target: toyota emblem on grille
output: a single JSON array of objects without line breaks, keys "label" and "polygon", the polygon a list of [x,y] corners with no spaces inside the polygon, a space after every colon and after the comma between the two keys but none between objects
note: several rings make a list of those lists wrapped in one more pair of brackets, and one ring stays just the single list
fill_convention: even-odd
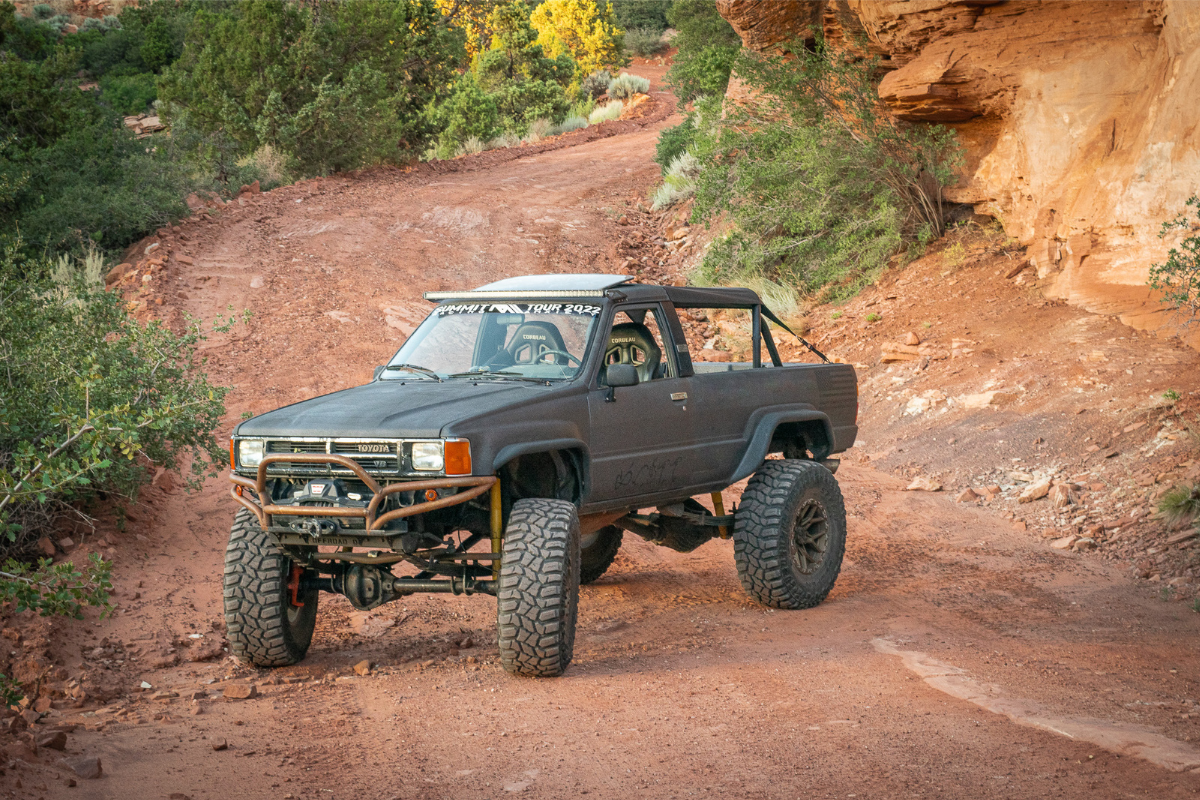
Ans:
[{"label": "toyota emblem on grille", "polygon": [[390,448],[387,444],[379,443],[360,443],[358,446],[358,452],[363,453],[388,453]]}]

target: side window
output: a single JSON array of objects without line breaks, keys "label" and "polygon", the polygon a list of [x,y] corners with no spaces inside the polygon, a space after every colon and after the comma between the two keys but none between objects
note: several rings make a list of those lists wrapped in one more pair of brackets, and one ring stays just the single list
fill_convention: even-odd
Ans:
[{"label": "side window", "polygon": [[751,327],[752,314],[747,309],[686,309],[678,311],[681,324],[684,330],[693,364],[738,362],[751,360],[750,352],[752,344]]},{"label": "side window", "polygon": [[605,375],[608,365],[618,363],[632,364],[638,369],[639,383],[676,376],[675,362],[664,343],[663,326],[657,309],[635,309],[616,313],[605,349],[599,382],[605,383]]}]

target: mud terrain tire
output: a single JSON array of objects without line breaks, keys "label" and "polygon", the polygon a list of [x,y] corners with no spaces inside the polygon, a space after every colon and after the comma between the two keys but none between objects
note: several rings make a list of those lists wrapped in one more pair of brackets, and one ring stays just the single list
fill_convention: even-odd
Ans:
[{"label": "mud terrain tire", "polygon": [[233,654],[240,660],[258,667],[276,667],[296,664],[303,659],[310,645],[315,627],[319,594],[317,589],[301,590],[297,597],[302,606],[292,605],[288,582],[293,562],[278,549],[253,515],[246,509],[237,512],[226,551],[223,594],[227,637]]},{"label": "mud terrain tire", "polygon": [[583,539],[593,539],[587,546],[581,546],[580,559],[580,584],[585,585],[589,584],[600,578],[612,564],[622,543],[623,530],[615,526],[608,526]]},{"label": "mud terrain tire", "polygon": [[808,461],[786,459],[767,461],[750,479],[736,513],[733,536],[737,569],[742,585],[751,596],[767,606],[783,609],[800,609],[814,607],[823,601],[836,583],[845,549],[846,523],[843,497],[834,476],[822,465]]},{"label": "mud terrain tire", "polygon": [[572,659],[577,614],[580,570],[579,523],[575,506],[567,501],[544,499],[522,499],[514,502],[504,534],[497,607],[498,638],[502,666],[512,674],[539,677],[554,677],[562,674]]}]

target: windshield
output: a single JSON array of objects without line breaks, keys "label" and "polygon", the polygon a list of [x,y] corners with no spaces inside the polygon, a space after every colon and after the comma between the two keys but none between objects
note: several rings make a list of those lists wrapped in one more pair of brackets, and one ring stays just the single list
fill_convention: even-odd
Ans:
[{"label": "windshield", "polygon": [[574,378],[581,367],[589,339],[603,306],[584,303],[443,303],[436,308],[394,356],[380,377],[385,380],[488,378],[498,380],[562,380]]}]

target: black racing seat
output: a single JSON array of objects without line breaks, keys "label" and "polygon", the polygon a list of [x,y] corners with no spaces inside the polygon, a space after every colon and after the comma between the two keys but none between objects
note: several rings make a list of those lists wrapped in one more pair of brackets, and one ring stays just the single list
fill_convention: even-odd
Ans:
[{"label": "black racing seat", "polygon": [[660,372],[662,354],[649,329],[643,324],[630,322],[614,325],[605,351],[604,362],[605,372],[608,365],[618,363],[634,365],[637,370],[639,382],[646,382],[662,376]]},{"label": "black racing seat", "polygon": [[568,360],[562,355],[553,356],[553,361],[541,361],[541,356],[548,351],[566,352],[566,347],[561,333],[554,324],[547,322],[526,322],[519,326],[505,349],[510,360],[508,364],[525,364],[546,363],[566,365]]}]

